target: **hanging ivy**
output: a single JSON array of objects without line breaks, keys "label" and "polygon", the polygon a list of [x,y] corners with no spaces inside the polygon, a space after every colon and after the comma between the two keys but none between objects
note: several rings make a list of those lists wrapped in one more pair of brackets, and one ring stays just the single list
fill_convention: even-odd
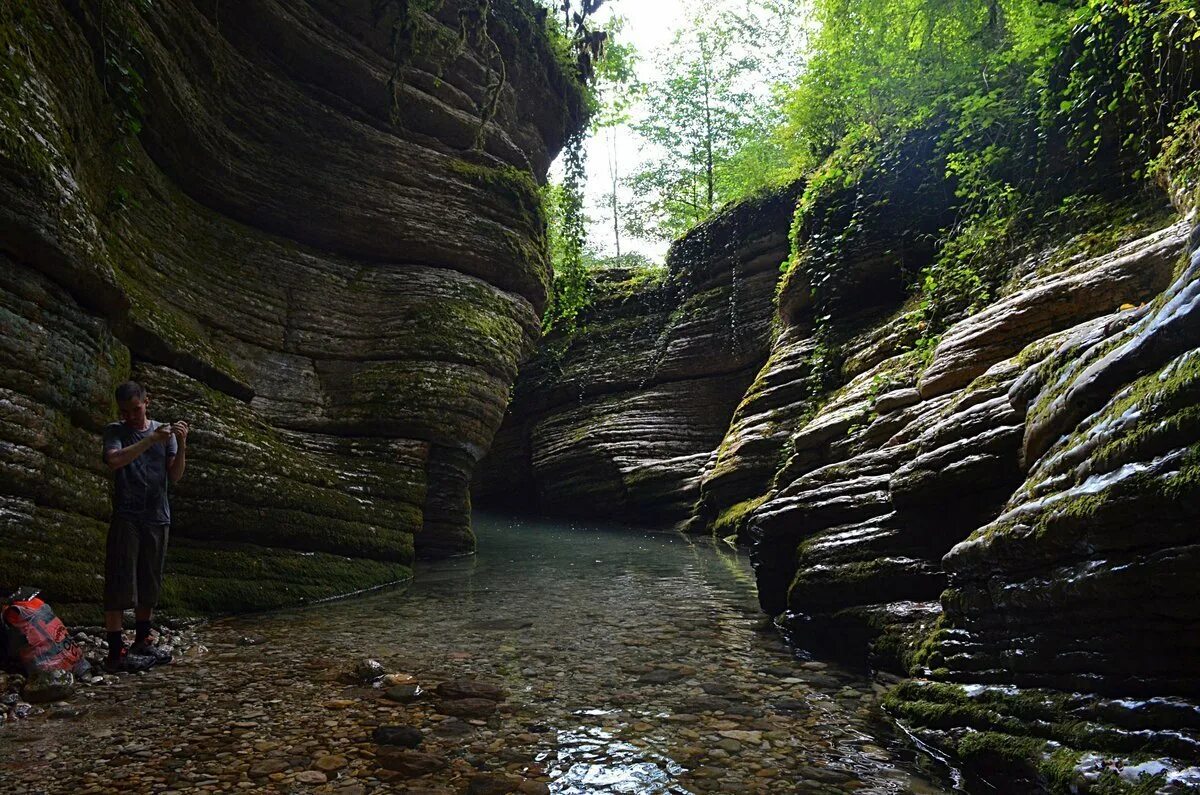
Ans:
[{"label": "hanging ivy", "polygon": [[[372,15],[377,26],[386,18],[391,18],[389,47],[392,66],[387,85],[390,99],[390,116],[393,124],[400,124],[405,71],[421,58],[432,64],[435,79],[439,80],[470,44],[482,60],[486,72],[482,96],[475,106],[479,121],[473,143],[475,149],[484,148],[487,127],[497,113],[501,96],[508,80],[508,68],[499,45],[490,33],[497,16],[492,0],[462,0],[457,13],[458,28],[455,32],[437,20],[445,7],[446,0],[372,0]],[[571,0],[564,0],[559,7],[564,14],[563,29],[558,31],[556,22],[549,19],[544,6],[533,17],[551,38],[565,39],[564,45],[574,60],[566,66],[573,69],[580,83],[585,84],[594,78],[596,64],[603,54],[608,34],[588,28],[588,19],[606,0],[582,0],[578,10]]]},{"label": "hanging ivy", "polygon": [[544,331],[560,330],[569,332],[574,330],[580,313],[588,301],[589,279],[583,256],[586,239],[586,221],[583,209],[583,195],[586,182],[586,168],[585,131],[578,131],[567,140],[563,153],[564,177],[550,209],[550,248],[555,271],[551,299],[544,314],[543,325]]},{"label": "hanging ivy", "polygon": [[131,179],[134,171],[134,145],[143,127],[145,86],[141,71],[144,67],[145,59],[139,28],[138,14],[151,11],[152,0],[134,0],[130,2],[115,0],[100,0],[96,7],[101,81],[105,92],[111,101],[116,128],[116,165],[118,176],[110,191],[109,210],[119,213],[138,204],[125,180]]},{"label": "hanging ivy", "polygon": [[445,6],[445,0],[373,0],[372,11],[375,23],[379,24],[385,17],[391,16],[389,47],[392,66],[387,85],[390,99],[390,117],[393,124],[402,123],[401,98],[405,84],[405,71],[421,58],[432,63],[435,77],[439,82],[449,67],[462,55],[469,42],[482,57],[486,73],[483,97],[477,104],[479,122],[474,141],[474,149],[482,148],[487,124],[494,118],[502,91],[507,83],[507,69],[500,49],[489,30],[493,17],[492,0],[465,0],[457,14],[458,29],[455,33],[436,19]]}]

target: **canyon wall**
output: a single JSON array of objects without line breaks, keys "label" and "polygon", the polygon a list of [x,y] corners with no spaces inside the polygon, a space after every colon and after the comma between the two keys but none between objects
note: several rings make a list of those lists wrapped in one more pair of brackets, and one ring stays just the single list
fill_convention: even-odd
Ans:
[{"label": "canyon wall", "polygon": [[571,67],[560,65],[540,12],[527,0],[498,1],[483,24],[467,2],[445,2],[434,19],[397,4],[352,0],[145,3],[19,2],[0,12],[0,526],[0,583],[39,585],[66,615],[88,615],[98,604],[110,486],[100,458],[99,431],[115,414],[112,387],[131,376],[149,387],[153,418],[191,422],[188,474],[173,492],[173,525],[165,607],[177,612],[222,612],[295,603],[404,579],[415,554],[444,555],[471,551],[469,477],[501,421],[517,365],[533,349],[549,279],[537,185],[566,137],[583,124],[586,104]]},{"label": "canyon wall", "polygon": [[493,448],[476,473],[475,494],[481,504],[563,516],[673,525],[687,520],[699,493],[700,475],[728,426],[729,420],[769,350],[773,299],[780,266],[788,254],[788,230],[798,191],[795,187],[745,202],[697,228],[671,246],[663,275],[624,269],[598,272],[590,289],[592,297],[572,332],[550,335],[522,371],[513,400]]},{"label": "canyon wall", "polygon": [[[831,260],[827,241],[838,239],[846,196],[835,192],[810,226],[794,226],[790,247],[784,239],[789,213],[755,211],[766,227],[736,226],[741,239],[713,234],[753,205],[733,209],[675,244],[666,279],[639,290],[629,272],[602,283],[580,333],[550,343],[523,374],[498,447],[479,471],[478,493],[567,514],[734,535],[750,549],[762,605],[802,649],[869,656],[873,666],[910,678],[888,697],[888,706],[914,736],[1006,791],[1066,790],[1147,775],[1165,786],[1195,785],[1200,747],[1197,627],[1200,617],[1196,491],[1200,259],[1190,183],[1135,198],[1116,196],[1104,219],[1025,253],[986,305],[961,310],[931,339],[911,287],[935,255],[929,240],[950,214],[945,169],[914,152],[919,168],[869,174],[850,192],[882,197]],[[737,315],[728,296],[735,282],[751,287]],[[708,262],[702,279],[684,263]],[[779,280],[775,264],[790,256],[789,269]]]}]

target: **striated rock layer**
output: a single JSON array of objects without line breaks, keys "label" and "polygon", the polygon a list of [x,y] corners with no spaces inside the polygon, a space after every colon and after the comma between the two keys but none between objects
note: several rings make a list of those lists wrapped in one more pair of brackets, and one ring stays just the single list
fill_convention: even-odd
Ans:
[{"label": "striated rock layer", "polygon": [[[176,491],[167,606],[178,611],[223,611],[292,603],[403,579],[414,555],[471,551],[468,486],[472,469],[499,427],[511,382],[537,334],[549,276],[536,186],[567,135],[582,123],[582,93],[557,62],[532,2],[496,1],[486,37],[471,36],[458,52],[459,1],[444,3],[439,18],[398,19],[405,5],[336,0],[296,2],[118,4],[102,16],[96,3],[8,3],[0,16],[0,480],[0,583],[39,585],[64,609],[98,603],[109,485],[99,458],[99,430],[113,415],[112,388],[128,377],[147,383],[154,417],[192,422],[188,474]],[[391,42],[407,20],[432,44],[415,53]],[[484,117],[501,58],[506,77],[491,118]]]},{"label": "striated rock layer", "polygon": [[[1200,582],[1194,577],[1197,522],[1194,463],[1198,443],[1194,363],[1200,351],[1199,302],[1200,238],[1189,218],[1092,257],[1040,255],[993,305],[950,326],[927,362],[903,344],[902,317],[849,321],[841,366],[845,385],[818,397],[793,375],[822,343],[806,340],[803,326],[783,333],[757,381],[763,387],[734,422],[724,446],[762,442],[754,427],[782,428],[786,457],[760,497],[748,501],[738,520],[750,545],[762,603],[805,648],[870,646],[874,664],[917,676],[889,696],[889,708],[927,742],[1012,791],[1064,789],[1115,776],[1102,760],[1117,757],[1131,769],[1127,783],[1146,773],[1163,785],[1190,786],[1200,771],[1186,769],[1200,757],[1197,625],[1200,620]],[[1148,767],[1134,767],[1146,754],[1160,759]]]},{"label": "striated rock layer", "polygon": [[676,523],[687,519],[698,496],[701,472],[726,431],[728,422],[769,348],[775,283],[788,250],[788,231],[798,191],[795,186],[762,199],[749,200],[694,230],[671,246],[665,278],[624,271],[601,273],[593,287],[594,298],[573,334],[549,338],[521,375],[515,397],[492,451],[477,470],[475,495],[482,504],[536,509],[546,513],[649,523]]},{"label": "striated rock layer", "polygon": [[[994,755],[1015,732],[1005,725],[990,725],[966,708],[952,726],[929,721],[929,713],[961,700],[963,693],[995,693],[1012,684],[1039,692],[1087,693],[1057,704],[1059,711],[1026,741],[1035,752],[1051,754],[1047,741],[1082,749],[1113,749],[1200,763],[1200,684],[1195,673],[1200,650],[1200,584],[1195,576],[1200,550],[1200,230],[1192,235],[1190,263],[1162,295],[1123,324],[1093,325],[1070,334],[1014,384],[1006,397],[1027,418],[1018,451],[1029,472],[997,517],[954,546],[943,559],[950,585],[942,596],[944,619],[927,644],[934,677],[959,687],[917,682],[898,698],[896,707],[936,741],[956,749],[973,730],[992,733],[981,753]],[[1200,768],[1189,776],[1163,772],[1159,784],[1200,785]],[[1000,710],[1013,710],[1012,701],[999,698]]]},{"label": "striated rock layer", "polygon": [[[835,281],[836,301],[821,302],[819,246],[833,228],[794,229],[793,266],[771,301],[772,270],[738,319],[703,311],[676,258],[667,281],[634,290],[629,282],[610,284],[581,333],[542,353],[521,379],[522,388],[477,487],[554,511],[639,521],[687,522],[688,528],[736,535],[750,547],[761,603],[804,649],[868,651],[873,665],[913,677],[888,696],[888,707],[916,735],[1006,791],[1062,790],[1146,773],[1176,788],[1200,783],[1200,731],[1197,681],[1200,580],[1196,580],[1197,357],[1200,353],[1200,256],[1193,215],[1151,195],[1136,201],[1133,219],[1066,241],[1015,264],[992,304],[957,316],[927,351],[905,280],[931,261],[932,250],[893,242],[945,199],[938,168],[930,168],[908,204],[884,202],[825,275]],[[717,343],[748,327],[757,329],[747,356],[731,359]]]}]

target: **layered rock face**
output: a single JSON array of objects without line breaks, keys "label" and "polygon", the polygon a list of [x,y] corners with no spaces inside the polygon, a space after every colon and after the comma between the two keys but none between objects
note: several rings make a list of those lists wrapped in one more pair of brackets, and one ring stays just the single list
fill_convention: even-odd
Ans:
[{"label": "layered rock face", "polygon": [[[558,64],[531,2],[494,2],[486,37],[473,35],[458,49],[460,2],[446,2],[435,19],[386,4],[341,0],[277,3],[84,4],[65,2],[5,4],[0,57],[0,451],[0,582],[40,585],[62,608],[98,603],[109,485],[99,458],[99,431],[114,415],[112,388],[130,376],[147,384],[154,418],[192,422],[188,474],[175,491],[168,608],[190,611],[223,611],[296,602],[402,579],[414,555],[470,551],[468,480],[499,425],[517,367],[535,340],[549,276],[536,186],[567,134],[583,122],[581,91]],[[416,53],[404,35],[413,25],[426,45]],[[491,106],[501,58],[507,78]]]},{"label": "layered rock face", "polygon": [[1113,251],[1036,276],[993,305],[948,329],[926,367],[915,352],[895,353],[896,334],[883,334],[886,345],[871,347],[880,329],[868,328],[843,348],[861,353],[843,366],[853,378],[827,399],[787,441],[788,460],[777,474],[770,495],[750,516],[762,605],[772,615],[788,610],[807,620],[827,618],[850,608],[880,608],[893,602],[934,600],[947,584],[940,559],[956,543],[993,517],[1025,476],[1019,451],[1026,424],[1024,408],[1008,399],[1012,384],[1064,337],[1122,326],[1135,316],[1134,306],[1154,297],[1168,286],[1187,237],[1188,224],[1181,222]]},{"label": "layered rock face", "polygon": [[[749,545],[762,603],[805,649],[840,646],[911,678],[889,697],[889,707],[915,733],[1008,791],[1063,789],[1149,774],[1182,787],[1193,773],[1179,773],[1200,751],[1195,666],[1200,587],[1195,577],[1195,390],[1197,257],[1193,215],[1149,197],[1129,226],[1067,241],[1016,264],[993,303],[954,322],[924,351],[905,281],[930,261],[930,251],[893,242],[945,195],[932,167],[911,205],[881,202],[880,214],[844,255],[842,300],[819,304],[812,282],[789,273],[771,301],[768,273],[735,327],[758,329],[746,357],[703,360],[682,335],[684,317],[704,319],[709,352],[735,328],[729,317],[704,312],[676,260],[667,281],[640,288],[614,277],[581,332],[534,359],[478,486],[548,510],[635,521],[684,522],[691,529],[736,534]],[[819,257],[806,242],[828,231],[799,229],[792,256]],[[1140,754],[1163,758],[1142,767]]]},{"label": "layered rock face", "polygon": [[546,513],[669,525],[687,519],[697,498],[701,473],[725,432],[730,419],[769,349],[775,285],[788,249],[788,230],[798,190],[795,186],[763,199],[750,200],[692,231],[670,248],[666,277],[656,281],[624,271],[601,274],[593,288],[595,296],[574,334],[549,338],[521,375],[516,395],[491,453],[479,467],[474,494],[483,505],[531,507]]},{"label": "layered rock face", "polygon": [[[780,615],[800,646],[870,648],[875,664],[918,676],[890,696],[891,709],[927,741],[1016,791],[1068,788],[1124,775],[1127,784],[1145,772],[1162,785],[1185,786],[1200,748],[1195,667],[1200,588],[1194,574],[1196,407],[1194,362],[1200,347],[1196,300],[1199,238],[1188,218],[1096,256],[1043,254],[1021,268],[1000,300],[948,328],[928,361],[906,349],[903,315],[861,323],[841,347],[845,385],[814,400],[793,374],[811,371],[818,346],[802,326],[782,334],[758,382],[771,400],[730,428],[736,442],[760,427],[784,428],[786,457],[762,496],[733,509],[751,547],[763,610]],[[1132,772],[1119,774],[1103,761],[1116,755]],[[1162,757],[1147,767],[1133,766],[1141,754]]]},{"label": "layered rock face", "polygon": [[[896,708],[934,741],[954,749],[963,747],[993,763],[1018,738],[1036,759],[1060,746],[1163,756],[1167,759],[1141,769],[1161,786],[1190,787],[1200,782],[1198,771],[1180,775],[1169,760],[1200,761],[1200,685],[1195,674],[1200,654],[1200,587],[1195,576],[1200,545],[1200,419],[1200,226],[1190,240],[1191,262],[1159,298],[1116,323],[1093,323],[1062,336],[1055,348],[1011,386],[1006,399],[1026,418],[1018,449],[1028,475],[996,518],[953,547],[943,561],[950,583],[941,600],[946,615],[927,645],[934,677],[948,684],[912,683],[896,698]],[[1004,689],[1014,684],[1044,699],[1046,716],[1030,732],[1027,706]],[[1081,772],[1109,773],[1094,755],[1074,760]],[[930,720],[932,712],[954,712],[953,721]],[[979,708],[979,698],[996,703],[993,712]],[[984,731],[985,743],[967,736]]]}]

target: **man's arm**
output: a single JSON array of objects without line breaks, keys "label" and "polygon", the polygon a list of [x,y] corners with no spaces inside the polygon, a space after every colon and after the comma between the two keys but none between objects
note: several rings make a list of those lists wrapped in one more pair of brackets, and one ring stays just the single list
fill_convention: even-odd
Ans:
[{"label": "man's arm", "polygon": [[166,442],[171,437],[169,426],[160,426],[155,432],[132,445],[118,449],[114,448],[107,449],[104,454],[104,460],[109,469],[115,471],[122,468],[138,458],[144,452],[154,444]]},{"label": "man's arm", "polygon": [[177,442],[177,453],[168,459],[167,464],[168,476],[171,482],[178,482],[183,476],[186,466],[186,443],[189,427],[186,422],[178,421],[171,427]]}]

